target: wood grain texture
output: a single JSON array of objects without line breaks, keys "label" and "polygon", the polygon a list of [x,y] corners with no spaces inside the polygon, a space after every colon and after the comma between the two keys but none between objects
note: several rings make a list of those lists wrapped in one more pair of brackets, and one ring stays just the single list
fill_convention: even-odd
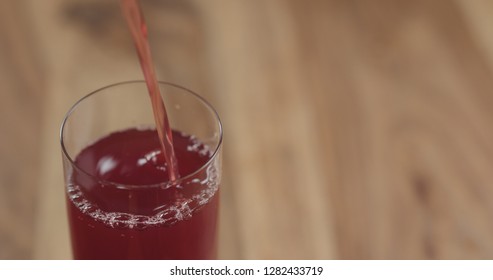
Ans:
[{"label": "wood grain texture", "polygon": [[[160,79],[175,82],[200,93],[216,107],[223,120],[225,133],[223,182],[221,197],[220,258],[229,259],[493,259],[493,105],[493,44],[490,29],[493,24],[493,2],[486,0],[395,1],[293,0],[143,0],[154,56]],[[95,89],[118,81],[141,79],[136,56],[116,1],[85,0],[3,1],[0,5],[0,243],[0,258],[70,259],[58,132],[59,125],[67,109],[79,98]]]},{"label": "wood grain texture", "polygon": [[0,150],[0,259],[10,258],[21,259],[32,257],[33,236],[36,196],[39,187],[37,179],[39,167],[41,163],[37,150],[39,140],[42,109],[38,105],[42,97],[40,90],[43,86],[40,57],[36,50],[26,47],[34,43],[29,21],[22,12],[22,5],[17,2],[9,4],[3,1],[0,5],[0,16],[2,20],[0,26]]}]

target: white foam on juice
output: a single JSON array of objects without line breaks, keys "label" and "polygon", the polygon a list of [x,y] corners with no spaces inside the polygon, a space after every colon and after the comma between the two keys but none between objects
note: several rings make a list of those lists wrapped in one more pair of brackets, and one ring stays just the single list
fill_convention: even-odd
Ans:
[{"label": "white foam on juice", "polygon": [[191,142],[191,144],[187,146],[187,151],[192,152],[196,152],[201,156],[209,156],[209,157],[213,155],[213,152],[211,148],[207,145],[206,145],[194,136],[192,135],[188,135],[182,132],[182,136],[189,137]]},{"label": "white foam on juice", "polygon": [[152,226],[172,225],[180,221],[190,219],[195,211],[199,209],[210,201],[219,189],[220,178],[221,174],[216,161],[207,167],[205,179],[201,180],[195,178],[183,184],[187,185],[192,184],[203,186],[203,189],[196,194],[187,199],[183,199],[174,204],[164,205],[161,207],[159,212],[151,216],[131,214],[119,212],[111,212],[103,211],[94,204],[85,198],[84,194],[78,185],[69,183],[67,187],[67,195],[71,202],[84,214],[89,216],[95,220],[103,223],[108,226],[116,228],[143,229]]},{"label": "white foam on juice", "polygon": [[140,166],[142,166],[150,162],[154,164],[157,164],[158,160],[158,155],[162,154],[162,151],[160,150],[154,150],[156,151],[152,151],[144,155],[140,158],[138,159],[137,164]]}]

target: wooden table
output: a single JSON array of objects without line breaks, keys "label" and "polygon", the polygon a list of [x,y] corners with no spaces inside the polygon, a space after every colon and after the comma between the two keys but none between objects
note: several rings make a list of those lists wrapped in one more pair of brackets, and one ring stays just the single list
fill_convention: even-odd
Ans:
[{"label": "wooden table", "polygon": [[[224,173],[221,202],[220,257],[228,259],[420,259],[493,258],[493,2],[488,0],[386,0],[364,1],[328,0],[142,0],[160,79],[183,85],[200,93],[216,107],[224,122]],[[0,258],[64,259],[70,256],[64,197],[58,129],[65,112],[79,98],[95,89],[115,82],[142,78],[129,34],[120,15],[117,0],[9,0],[0,2]]]}]

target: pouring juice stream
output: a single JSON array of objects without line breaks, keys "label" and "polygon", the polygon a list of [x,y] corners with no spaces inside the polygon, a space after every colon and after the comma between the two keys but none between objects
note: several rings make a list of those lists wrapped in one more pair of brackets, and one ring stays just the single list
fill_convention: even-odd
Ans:
[{"label": "pouring juice stream", "polygon": [[149,46],[147,32],[147,26],[138,0],[121,0],[121,7],[133,39],[137,52],[148,90],[151,100],[156,128],[159,136],[160,142],[168,168],[168,172],[170,181],[174,181],[179,178],[178,166],[173,145],[172,129],[171,129],[167,115],[165,105],[161,97]]}]

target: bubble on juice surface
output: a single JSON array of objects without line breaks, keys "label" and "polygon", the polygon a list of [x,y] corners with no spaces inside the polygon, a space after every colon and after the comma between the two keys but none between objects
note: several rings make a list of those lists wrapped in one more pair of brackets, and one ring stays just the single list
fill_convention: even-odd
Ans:
[{"label": "bubble on juice surface", "polygon": [[[159,163],[158,156],[162,154],[162,151],[160,150],[154,150],[147,153],[142,156],[137,160],[137,164],[138,166],[142,166],[146,164],[151,164],[156,165]],[[167,165],[165,164],[167,163],[163,162],[164,165]]]},{"label": "bubble on juice surface", "polygon": [[191,152],[195,152],[197,153],[201,156],[207,156],[212,157],[213,153],[212,149],[207,145],[206,145],[202,142],[196,137],[192,135],[188,135],[182,132],[182,136],[186,137],[190,137],[189,138],[191,142],[192,143],[187,146],[187,151]]}]

